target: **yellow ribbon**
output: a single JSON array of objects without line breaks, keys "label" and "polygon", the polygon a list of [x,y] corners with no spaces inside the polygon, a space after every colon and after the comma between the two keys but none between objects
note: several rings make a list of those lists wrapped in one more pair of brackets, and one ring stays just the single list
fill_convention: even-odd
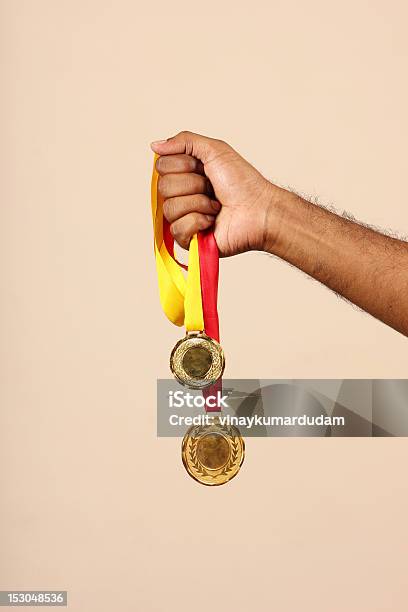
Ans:
[{"label": "yellow ribbon", "polygon": [[157,155],[155,155],[153,168],[151,188],[151,199],[154,236],[154,247],[161,305],[164,312],[171,322],[179,326],[185,325],[187,331],[200,331],[204,330],[199,261],[198,240],[196,233],[191,240],[189,249],[188,270],[186,279],[179,265],[168,251],[163,238],[163,209],[162,200],[158,195],[157,187],[158,183],[158,174],[156,168]]}]

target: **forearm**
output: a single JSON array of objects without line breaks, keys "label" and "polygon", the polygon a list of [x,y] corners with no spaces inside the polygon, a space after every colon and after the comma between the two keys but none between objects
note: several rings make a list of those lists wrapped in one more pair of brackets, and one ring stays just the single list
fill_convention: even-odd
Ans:
[{"label": "forearm", "polygon": [[278,189],[269,207],[266,232],[265,249],[294,265],[382,321],[404,334],[408,336],[408,243],[381,234],[328,211],[284,190]]}]

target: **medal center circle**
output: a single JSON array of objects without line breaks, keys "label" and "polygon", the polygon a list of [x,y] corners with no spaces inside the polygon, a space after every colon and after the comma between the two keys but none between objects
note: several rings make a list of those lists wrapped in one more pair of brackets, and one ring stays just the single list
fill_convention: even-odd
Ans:
[{"label": "medal center circle", "polygon": [[184,355],[182,361],[183,368],[187,375],[194,379],[203,379],[209,370],[212,364],[212,357],[209,351],[205,348],[198,346],[188,348]]},{"label": "medal center circle", "polygon": [[209,433],[200,437],[197,446],[197,456],[202,465],[208,469],[213,470],[221,469],[228,462],[230,454],[230,450],[228,442],[221,434],[215,433]]}]

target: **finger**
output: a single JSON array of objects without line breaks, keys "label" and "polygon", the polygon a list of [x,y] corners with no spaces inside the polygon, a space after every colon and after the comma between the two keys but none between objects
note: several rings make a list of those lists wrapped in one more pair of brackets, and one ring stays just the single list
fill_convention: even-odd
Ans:
[{"label": "finger", "polygon": [[203,165],[201,161],[189,155],[184,154],[167,155],[159,157],[156,162],[156,168],[159,174],[162,175],[172,173],[192,173],[203,174],[204,172]]},{"label": "finger", "polygon": [[215,217],[194,212],[188,214],[171,224],[170,229],[173,236],[177,243],[183,248],[188,249],[191,238],[198,232],[208,228],[213,224]]},{"label": "finger", "polygon": [[193,173],[185,173],[181,174],[168,174],[159,177],[158,186],[158,190],[161,196],[166,199],[178,196],[191,195],[199,193],[204,193],[211,195],[212,192],[211,185],[207,177]]},{"label": "finger", "polygon": [[221,207],[218,201],[212,199],[204,194],[196,194],[189,196],[181,196],[168,199],[164,201],[163,206],[164,215],[169,223],[171,223],[192,212],[202,213],[203,214],[216,215],[219,211]]},{"label": "finger", "polygon": [[175,136],[163,141],[154,141],[151,145],[152,150],[160,155],[186,154],[191,155],[199,159],[205,164],[211,162],[214,158],[223,153],[234,150],[228,144],[220,140],[210,138],[184,130]]}]

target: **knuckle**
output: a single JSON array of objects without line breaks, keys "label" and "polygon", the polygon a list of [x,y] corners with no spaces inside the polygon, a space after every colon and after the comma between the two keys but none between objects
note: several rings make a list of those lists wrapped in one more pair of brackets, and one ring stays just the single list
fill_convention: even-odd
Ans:
[{"label": "knuckle", "polygon": [[207,228],[210,224],[211,222],[211,217],[207,217],[203,215],[200,215],[199,224],[199,229],[203,230]]},{"label": "knuckle", "polygon": [[217,149],[222,150],[226,150],[226,149],[230,150],[231,148],[229,144],[225,141],[221,139],[217,139],[216,141]]},{"label": "knuckle", "polygon": [[170,227],[170,231],[172,235],[175,239],[178,242],[181,237],[180,226],[178,223],[172,223]]},{"label": "knuckle", "polygon": [[192,132],[188,131],[184,130],[186,131],[182,131],[176,136],[184,143],[185,153],[188,155],[192,155],[194,152],[193,137],[194,137]]},{"label": "knuckle", "polygon": [[156,169],[159,173],[162,172],[164,164],[162,155],[156,160]]},{"label": "knuckle", "polygon": [[193,172],[194,172],[199,168],[199,164],[197,159],[191,156],[187,155],[185,155],[185,163],[186,171]]},{"label": "knuckle", "polygon": [[208,226],[208,220],[203,214],[198,212],[195,212],[191,214],[191,234],[195,233],[196,231],[206,229]]},{"label": "knuckle", "polygon": [[160,176],[158,180],[158,190],[161,195],[164,196],[167,194],[169,186],[169,179],[165,176]]},{"label": "knuckle", "polygon": [[201,209],[207,210],[207,209],[211,207],[210,203],[210,199],[208,195],[204,194],[198,194],[196,197],[196,205]]},{"label": "knuckle", "polygon": [[186,231],[183,223],[177,222],[179,223],[173,223],[170,227],[171,232],[173,237],[180,246],[187,249],[189,242],[189,236]]},{"label": "knuckle", "polygon": [[200,194],[205,194],[207,190],[207,178],[196,174],[192,174],[191,177],[191,189],[193,189],[195,193]]},{"label": "knuckle", "polygon": [[191,215],[191,224],[193,232],[197,227],[200,227],[202,215],[198,212],[192,212]]},{"label": "knuckle", "polygon": [[167,173],[169,173],[171,166],[171,159],[167,156],[161,156],[157,159],[156,164],[156,168],[159,174],[163,175]]},{"label": "knuckle", "polygon": [[173,218],[174,214],[174,203],[170,200],[165,200],[163,203],[163,213],[166,219],[169,221]]}]

